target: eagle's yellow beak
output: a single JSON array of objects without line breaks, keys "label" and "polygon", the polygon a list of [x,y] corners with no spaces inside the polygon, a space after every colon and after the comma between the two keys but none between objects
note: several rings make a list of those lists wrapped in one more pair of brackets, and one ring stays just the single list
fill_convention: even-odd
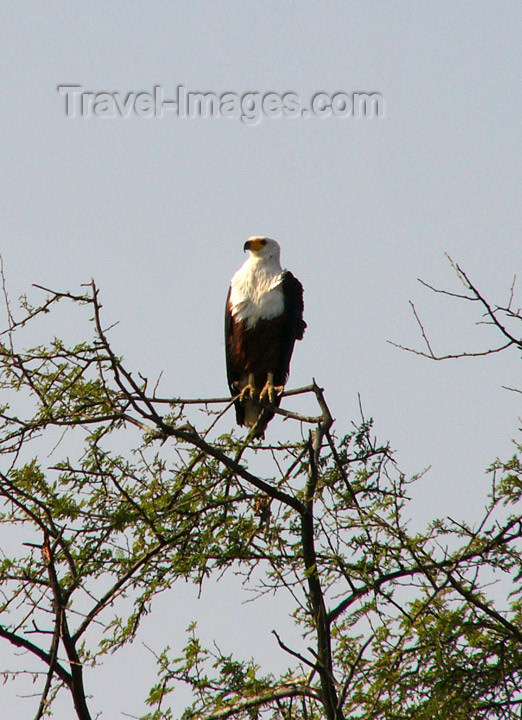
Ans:
[{"label": "eagle's yellow beak", "polygon": [[253,251],[259,251],[266,243],[265,238],[252,237],[244,245],[244,251],[248,250]]}]

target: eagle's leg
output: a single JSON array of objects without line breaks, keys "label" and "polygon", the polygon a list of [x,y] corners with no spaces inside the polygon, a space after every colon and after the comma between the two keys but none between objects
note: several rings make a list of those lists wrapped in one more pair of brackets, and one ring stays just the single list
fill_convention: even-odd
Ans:
[{"label": "eagle's leg", "polygon": [[240,402],[245,402],[247,399],[254,400],[256,396],[255,377],[253,373],[249,373],[248,379],[248,383],[244,386],[240,393],[239,398]]},{"label": "eagle's leg", "polygon": [[284,385],[279,386],[275,386],[274,383],[273,373],[268,371],[267,376],[267,380],[265,385],[261,391],[260,396],[260,400],[268,400],[269,403],[273,405],[275,403],[277,396],[281,394],[284,390]]}]

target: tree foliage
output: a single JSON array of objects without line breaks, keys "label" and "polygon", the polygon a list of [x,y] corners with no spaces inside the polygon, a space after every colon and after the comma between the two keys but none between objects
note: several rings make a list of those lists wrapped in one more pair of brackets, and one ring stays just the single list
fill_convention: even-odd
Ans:
[{"label": "tree foliage", "polygon": [[[0,348],[0,379],[3,405],[0,409],[0,521],[9,540],[0,561],[0,637],[4,644],[26,652],[27,670],[34,674],[38,695],[33,712],[35,719],[51,713],[57,693],[69,693],[79,720],[96,717],[96,698],[89,698],[89,669],[139,635],[142,617],[153,609],[156,596],[187,580],[200,585],[229,571],[241,574],[244,586],[262,593],[289,593],[301,639],[293,645],[274,631],[274,646],[287,657],[288,670],[280,675],[262,670],[256,658],[255,628],[243,658],[201,643],[194,623],[189,629],[185,646],[157,648],[157,682],[149,692],[147,720],[174,719],[170,695],[179,684],[190,687],[193,698],[182,719],[255,718],[318,720],[521,718],[522,708],[522,578],[521,447],[508,459],[491,465],[491,490],[483,516],[472,525],[445,517],[433,522],[421,532],[409,531],[408,495],[416,479],[403,476],[387,444],[376,441],[371,420],[364,417],[348,428],[335,428],[324,391],[317,384],[285,393],[306,395],[315,409],[308,415],[282,409],[276,411],[295,425],[297,439],[272,445],[217,428],[231,420],[227,398],[192,400],[159,396],[146,378],[130,370],[111,344],[94,282],[80,294],[44,290],[45,298],[34,307],[24,299],[16,319],[6,296],[8,322]],[[72,312],[91,320],[90,331],[80,343],[57,338],[24,350],[24,332],[65,302]],[[501,319],[521,320],[511,304],[499,308],[485,301],[459,267],[467,298],[483,308],[486,319],[504,335],[503,349],[522,348],[520,339]],[[206,428],[195,429],[188,408],[195,403],[209,410]],[[429,353],[437,359],[416,314]]]}]

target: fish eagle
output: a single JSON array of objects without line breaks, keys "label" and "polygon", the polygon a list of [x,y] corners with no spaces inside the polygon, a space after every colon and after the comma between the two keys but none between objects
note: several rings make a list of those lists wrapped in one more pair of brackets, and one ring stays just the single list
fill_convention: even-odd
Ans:
[{"label": "fish eagle", "polygon": [[306,325],[303,319],[303,287],[290,271],[281,268],[279,244],[274,239],[254,236],[244,244],[244,250],[249,252],[248,259],[232,277],[226,303],[225,320],[225,339],[227,375],[231,396],[237,396],[235,407],[238,424],[254,428],[264,408],[263,417],[255,431],[255,437],[263,437],[266,426],[275,413],[270,411],[270,405],[277,407],[289,374],[290,362],[295,342],[302,339]]}]

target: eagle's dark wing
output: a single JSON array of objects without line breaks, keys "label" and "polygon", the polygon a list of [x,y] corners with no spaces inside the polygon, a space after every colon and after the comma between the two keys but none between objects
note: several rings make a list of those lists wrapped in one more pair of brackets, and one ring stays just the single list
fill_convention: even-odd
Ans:
[{"label": "eagle's dark wing", "polygon": [[[224,325],[225,333],[225,350],[227,379],[231,396],[236,396],[240,388],[236,384],[241,378],[241,370],[235,361],[237,357],[236,347],[238,339],[235,335],[235,326],[230,307],[230,300],[231,290],[229,287],[225,309],[225,321]],[[235,403],[236,417],[238,424],[243,425],[245,413],[244,407],[237,399]]]},{"label": "eagle's dark wing", "polygon": [[304,334],[306,324],[303,318],[304,305],[303,296],[303,288],[301,284],[290,271],[285,271],[282,282],[282,288],[284,296],[284,304],[285,324],[281,346],[280,361],[275,373],[274,379],[275,385],[284,385],[288,377],[291,358],[294,346],[296,340],[301,340]]}]

